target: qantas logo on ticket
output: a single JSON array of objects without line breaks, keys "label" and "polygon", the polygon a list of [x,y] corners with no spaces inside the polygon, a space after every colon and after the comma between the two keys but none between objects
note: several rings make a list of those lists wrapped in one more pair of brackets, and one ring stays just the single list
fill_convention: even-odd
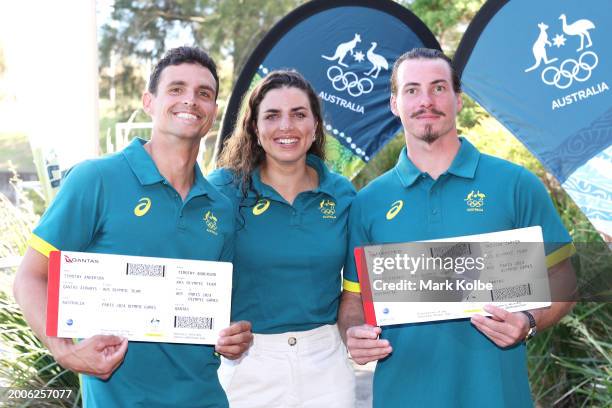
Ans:
[{"label": "qantas logo on ticket", "polygon": [[67,263],[98,263],[100,262],[96,259],[86,258],[69,257],[68,255],[64,254],[64,261]]}]

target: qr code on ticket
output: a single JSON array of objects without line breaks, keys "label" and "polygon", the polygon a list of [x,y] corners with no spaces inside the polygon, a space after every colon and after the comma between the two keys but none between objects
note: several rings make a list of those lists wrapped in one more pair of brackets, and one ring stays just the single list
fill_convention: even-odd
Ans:
[{"label": "qr code on ticket", "polygon": [[180,328],[197,329],[212,330],[213,328],[213,317],[183,316],[175,316],[174,321],[174,328]]},{"label": "qr code on ticket", "polygon": [[126,271],[126,275],[131,276],[156,277],[165,277],[165,265],[142,264],[134,263],[127,263]]}]

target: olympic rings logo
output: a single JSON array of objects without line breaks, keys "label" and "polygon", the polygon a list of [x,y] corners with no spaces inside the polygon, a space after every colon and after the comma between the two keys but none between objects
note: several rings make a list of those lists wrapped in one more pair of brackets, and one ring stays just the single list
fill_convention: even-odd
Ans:
[{"label": "olympic rings logo", "polygon": [[[554,85],[560,89],[565,89],[572,85],[574,80],[581,82],[588,80],[592,74],[592,70],[598,65],[598,57],[593,51],[585,51],[577,61],[573,59],[566,59],[558,68],[553,66],[548,67],[543,70],[541,76],[543,82],[548,85]],[[588,60],[592,58],[592,62]]]},{"label": "olympic rings logo", "polygon": [[473,208],[476,207],[480,207],[484,205],[484,201],[482,200],[475,200],[469,199],[471,200],[466,200],[467,205]]},{"label": "olympic rings logo", "polygon": [[333,65],[327,71],[327,76],[335,90],[340,91],[346,90],[351,96],[356,97],[361,96],[359,95],[370,93],[374,87],[373,81],[368,78],[359,78],[355,73],[348,71],[346,73],[338,66]]}]

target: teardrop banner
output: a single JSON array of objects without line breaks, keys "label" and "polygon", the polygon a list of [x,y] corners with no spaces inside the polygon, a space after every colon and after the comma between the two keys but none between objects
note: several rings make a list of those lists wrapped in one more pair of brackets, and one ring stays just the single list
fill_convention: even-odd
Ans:
[{"label": "teardrop banner", "polygon": [[612,10],[609,0],[569,1],[548,0],[532,1],[493,1],[489,0],[483,7],[467,29],[455,56],[455,64],[461,76],[464,91],[495,117],[529,149],[557,179],[598,230],[612,236],[612,93],[609,89],[612,85]]},{"label": "teardrop banner", "polygon": [[228,102],[216,148],[216,157],[234,128],[243,95],[269,72],[278,69],[294,69],[300,72],[313,86],[323,104],[324,128],[327,136],[326,153],[328,163],[332,169],[351,178],[391,139],[401,130],[401,123],[391,112],[389,106],[391,70],[394,62],[403,53],[415,47],[441,48],[425,24],[407,9],[389,0],[314,0],[295,9],[272,28],[250,56],[238,79]]}]

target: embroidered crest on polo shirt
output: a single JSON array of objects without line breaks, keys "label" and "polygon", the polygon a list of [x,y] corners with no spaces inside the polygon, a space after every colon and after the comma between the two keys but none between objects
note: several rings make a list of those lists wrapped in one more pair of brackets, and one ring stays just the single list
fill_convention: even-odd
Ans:
[{"label": "embroidered crest on polo shirt", "polygon": [[207,231],[212,234],[217,235],[217,224],[218,220],[216,216],[211,212],[213,211],[208,210],[205,214],[203,218],[204,221],[207,227]]},{"label": "embroidered crest on polo shirt", "polygon": [[322,214],[322,218],[327,219],[336,219],[335,210],[336,203],[334,201],[327,199],[323,199],[320,203],[319,207]]},{"label": "embroidered crest on polo shirt", "polygon": [[151,206],[151,199],[147,197],[142,197],[138,202],[133,211],[135,216],[140,217],[145,215],[149,210]]},{"label": "embroidered crest on polo shirt", "polygon": [[469,193],[468,193],[465,199],[467,206],[466,210],[469,212],[484,212],[484,208],[486,195],[478,190],[473,190]]},{"label": "embroidered crest on polo shirt", "polygon": [[256,216],[258,216],[262,214],[268,209],[270,205],[270,201],[266,199],[260,199],[260,201],[259,199],[254,207],[253,206],[252,213]]},{"label": "embroidered crest on polo shirt", "polygon": [[398,200],[394,202],[393,202],[391,206],[391,207],[386,214],[386,218],[387,220],[391,220],[402,210],[403,206],[403,200]]}]

